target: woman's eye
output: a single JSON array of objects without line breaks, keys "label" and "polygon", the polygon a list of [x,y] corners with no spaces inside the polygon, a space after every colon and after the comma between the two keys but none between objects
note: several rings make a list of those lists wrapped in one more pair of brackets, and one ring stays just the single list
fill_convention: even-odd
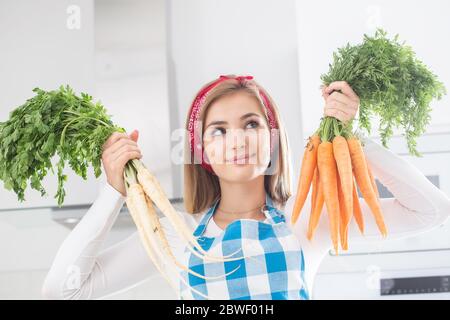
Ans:
[{"label": "woman's eye", "polygon": [[257,121],[251,120],[253,121],[249,121],[246,126],[246,128],[256,128],[260,125],[259,124]]},{"label": "woman's eye", "polygon": [[226,130],[223,128],[219,128],[221,127],[217,128],[216,128],[212,130],[211,135],[213,136],[220,135],[220,133],[224,133],[222,134],[226,133]]}]

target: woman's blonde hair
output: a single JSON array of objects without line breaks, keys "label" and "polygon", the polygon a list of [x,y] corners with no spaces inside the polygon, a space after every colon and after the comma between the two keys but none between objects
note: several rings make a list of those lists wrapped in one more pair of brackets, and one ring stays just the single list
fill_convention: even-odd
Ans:
[{"label": "woman's blonde hair", "polygon": [[[264,182],[265,190],[270,196],[277,207],[282,208],[291,195],[290,165],[288,156],[289,152],[288,139],[276,105],[268,93],[254,80],[237,81],[234,75],[228,75],[231,79],[226,80],[218,84],[209,92],[202,106],[198,120],[203,124],[209,107],[216,101],[224,96],[238,92],[245,92],[257,98],[267,118],[267,111],[259,92],[260,89],[269,101],[272,107],[274,116],[278,126],[278,135],[279,141],[274,143],[278,146],[278,154],[271,158],[276,160],[274,174],[265,175]],[[185,139],[184,184],[184,200],[185,210],[190,214],[200,213],[212,206],[215,201],[220,198],[220,186],[218,176],[209,172],[199,164],[192,161],[193,157],[191,152],[189,139]],[[185,128],[188,133],[190,115],[188,111]],[[216,81],[215,80],[208,83],[201,88],[199,92]]]}]

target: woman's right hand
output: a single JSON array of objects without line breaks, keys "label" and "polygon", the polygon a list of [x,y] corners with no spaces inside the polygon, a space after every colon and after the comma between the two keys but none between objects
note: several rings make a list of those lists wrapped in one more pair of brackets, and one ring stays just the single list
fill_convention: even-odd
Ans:
[{"label": "woman's right hand", "polygon": [[107,182],[114,188],[124,196],[126,196],[126,192],[123,175],[125,165],[130,160],[143,158],[140,149],[137,144],[139,133],[136,129],[129,136],[125,133],[114,132],[103,145],[102,161],[107,178]]}]

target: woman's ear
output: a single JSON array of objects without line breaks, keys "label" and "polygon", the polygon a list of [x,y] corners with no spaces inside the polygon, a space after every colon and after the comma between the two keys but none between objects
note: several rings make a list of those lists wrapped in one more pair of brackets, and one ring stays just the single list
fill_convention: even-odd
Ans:
[{"label": "woman's ear", "polygon": [[204,150],[204,160],[207,164],[211,165],[211,164],[206,152]]}]

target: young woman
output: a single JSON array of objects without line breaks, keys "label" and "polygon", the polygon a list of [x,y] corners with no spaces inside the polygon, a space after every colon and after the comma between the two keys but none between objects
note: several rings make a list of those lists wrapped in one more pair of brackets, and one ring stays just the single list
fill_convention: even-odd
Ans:
[{"label": "young woman", "polygon": [[[221,279],[207,280],[181,272],[188,286],[180,282],[178,293],[180,299],[312,299],[313,279],[324,256],[331,247],[327,218],[322,218],[312,241],[306,240],[306,234],[310,202],[308,198],[297,225],[291,225],[290,220],[294,199],[291,188],[288,141],[278,109],[269,95],[252,77],[222,76],[203,87],[196,96],[187,115],[186,128],[188,132],[184,178],[184,200],[186,212],[179,213],[192,229],[200,245],[214,254],[226,255],[237,251],[245,259],[223,262],[207,262],[190,254],[164,217],[162,222],[176,257],[195,271],[207,276],[233,272]],[[138,134],[135,130],[131,135],[114,133],[105,144],[102,159],[108,182],[87,213],[62,244],[44,283],[43,290],[44,297],[59,299],[82,299],[99,298],[129,287],[149,278],[155,272],[137,233],[105,250],[99,250],[124,203],[126,195],[122,175],[124,166],[129,160],[143,156],[137,144]],[[370,139],[364,138],[364,151],[373,174],[395,197],[380,199],[389,239],[411,236],[428,231],[443,223],[450,213],[450,200],[444,193],[430,183],[422,173],[408,162]],[[360,100],[346,82],[335,82],[321,90],[325,101],[324,115],[335,117],[345,122],[356,116]],[[349,244],[359,241],[383,241],[366,202],[360,199],[362,211],[365,217],[365,236],[361,235],[354,221],[349,228]]]}]

